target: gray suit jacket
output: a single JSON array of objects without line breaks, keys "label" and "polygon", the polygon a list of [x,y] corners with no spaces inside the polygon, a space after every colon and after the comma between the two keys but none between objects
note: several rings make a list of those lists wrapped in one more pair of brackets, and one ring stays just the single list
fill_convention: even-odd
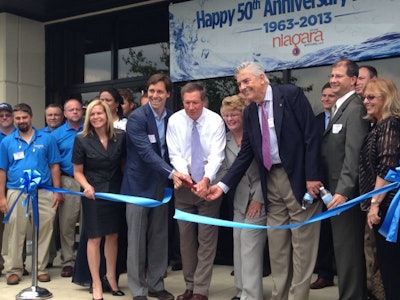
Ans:
[{"label": "gray suit jacket", "polygon": [[322,160],[324,169],[328,179],[327,187],[333,194],[336,193],[343,195],[351,199],[359,195],[358,185],[359,165],[360,150],[364,139],[369,130],[369,123],[362,118],[366,115],[366,111],[361,99],[356,94],[352,94],[340,107],[332,118],[324,133],[322,140]]},{"label": "gray suit jacket", "polygon": [[[250,166],[247,170],[245,174],[239,183],[236,187],[234,199],[234,209],[245,215],[249,202],[253,200],[263,204],[264,202],[257,163],[253,160]],[[235,160],[240,150],[240,149],[237,145],[232,133],[228,132],[226,136],[225,158],[219,172],[217,176],[219,178],[223,177],[223,176],[233,163]]]}]

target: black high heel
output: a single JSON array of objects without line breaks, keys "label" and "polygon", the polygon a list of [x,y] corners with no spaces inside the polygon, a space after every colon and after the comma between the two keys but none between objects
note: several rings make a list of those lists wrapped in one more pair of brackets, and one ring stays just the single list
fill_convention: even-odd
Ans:
[{"label": "black high heel", "polygon": [[106,276],[107,275],[104,275],[103,280],[104,285],[106,286],[113,296],[123,296],[126,294],[120,290],[114,290],[112,289],[110,284]]}]

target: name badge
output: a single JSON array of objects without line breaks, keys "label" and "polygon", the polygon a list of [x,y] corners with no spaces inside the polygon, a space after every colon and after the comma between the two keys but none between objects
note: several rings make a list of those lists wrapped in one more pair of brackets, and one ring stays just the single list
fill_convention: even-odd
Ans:
[{"label": "name badge", "polygon": [[148,135],[148,136],[150,143],[156,143],[156,139],[155,135]]},{"label": "name badge", "polygon": [[13,154],[14,160],[20,160],[24,158],[24,152],[22,151],[18,152],[17,152]]},{"label": "name badge", "polygon": [[339,133],[342,129],[343,125],[342,127],[342,124],[333,124],[332,131],[333,134],[335,134]]}]

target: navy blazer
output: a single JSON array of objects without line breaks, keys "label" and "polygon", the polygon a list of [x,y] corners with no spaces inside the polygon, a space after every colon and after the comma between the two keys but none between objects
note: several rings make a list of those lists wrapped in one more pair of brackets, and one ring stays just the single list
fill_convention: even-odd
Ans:
[{"label": "navy blazer", "polygon": [[[306,189],[306,181],[320,181],[320,174],[318,166],[320,158],[320,139],[318,138],[317,127],[315,121],[315,117],[310,104],[302,89],[293,85],[280,85],[278,86],[272,86],[273,96],[274,124],[277,136],[280,157],[284,168],[289,178],[292,189],[296,198],[300,204]],[[244,115],[243,126],[244,130],[241,149],[236,160],[221,181],[231,188],[236,186],[246,171],[252,160],[255,159],[259,167],[264,200],[267,208],[267,181],[266,179],[267,171],[263,164],[262,153],[262,138],[258,114],[258,107],[256,103],[252,103],[244,110]]]},{"label": "navy blazer", "polygon": [[[166,147],[164,157],[161,156],[160,140],[156,123],[150,104],[147,104],[135,110],[130,115],[127,122],[126,130],[127,160],[124,176],[121,188],[121,194],[152,198],[156,190],[156,187],[160,180],[166,180],[173,169],[169,164],[168,151]],[[165,119],[165,131],[166,131],[168,119],[172,115],[171,111],[167,109],[167,115]]]}]

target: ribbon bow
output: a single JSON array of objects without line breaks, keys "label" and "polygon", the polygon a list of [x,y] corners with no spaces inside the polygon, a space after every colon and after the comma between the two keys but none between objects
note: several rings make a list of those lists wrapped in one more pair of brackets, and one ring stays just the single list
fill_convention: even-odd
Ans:
[{"label": "ribbon bow", "polygon": [[29,170],[24,170],[23,176],[20,180],[21,184],[19,188],[21,191],[15,201],[14,201],[6,215],[4,217],[3,222],[8,223],[13,210],[18,202],[22,195],[23,194],[27,194],[27,196],[22,202],[22,206],[26,207],[26,211],[25,215],[28,216],[29,214],[30,203],[32,206],[32,210],[34,223],[37,229],[39,226],[39,220],[38,197],[38,188],[40,184],[41,180],[41,175],[38,171],[34,170],[35,171]]},{"label": "ribbon bow", "polygon": [[[398,190],[391,202],[385,218],[379,230],[379,233],[386,237],[386,240],[394,243],[397,241],[399,224],[400,216],[400,190]],[[394,182],[400,182],[400,167],[398,167],[394,170],[390,170],[387,174],[385,178],[386,180]]]}]

